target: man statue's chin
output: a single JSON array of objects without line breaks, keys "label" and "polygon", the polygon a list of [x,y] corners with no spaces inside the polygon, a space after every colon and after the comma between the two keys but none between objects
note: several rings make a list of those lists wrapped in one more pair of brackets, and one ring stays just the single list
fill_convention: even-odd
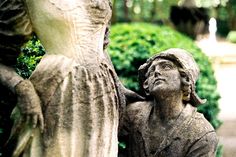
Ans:
[{"label": "man statue's chin", "polygon": [[161,86],[160,84],[160,86],[153,88],[154,89],[150,91],[150,95],[151,95],[155,97],[161,96],[162,97],[170,96],[171,94],[181,92],[181,89],[174,89],[169,87]]},{"label": "man statue's chin", "polygon": [[164,93],[169,89],[167,89],[163,87],[159,87],[161,86],[157,87],[154,87],[152,91],[150,91],[150,95],[154,95],[152,96],[158,95],[162,95],[164,91]]}]

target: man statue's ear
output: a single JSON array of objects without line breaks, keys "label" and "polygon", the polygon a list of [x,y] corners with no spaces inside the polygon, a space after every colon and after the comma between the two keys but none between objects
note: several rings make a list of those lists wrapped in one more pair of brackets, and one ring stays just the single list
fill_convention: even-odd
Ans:
[{"label": "man statue's ear", "polygon": [[190,82],[190,80],[187,74],[184,70],[180,69],[179,68],[179,72],[182,79],[187,82]]},{"label": "man statue's ear", "polygon": [[179,70],[181,76],[181,80],[183,95],[183,100],[185,101],[189,101],[190,99],[191,89],[192,91],[191,87],[191,83],[189,77],[185,71],[183,70]]},{"label": "man statue's ear", "polygon": [[143,88],[146,95],[149,96],[150,95],[149,90],[148,84],[148,80],[146,79],[143,84]]}]

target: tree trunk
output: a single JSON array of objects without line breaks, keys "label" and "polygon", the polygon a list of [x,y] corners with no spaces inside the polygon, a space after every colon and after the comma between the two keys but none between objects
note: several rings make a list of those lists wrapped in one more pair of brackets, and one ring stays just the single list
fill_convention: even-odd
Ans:
[{"label": "tree trunk", "polygon": [[113,24],[117,22],[116,9],[117,0],[113,0],[113,4],[112,11],[113,9],[111,21]]},{"label": "tree trunk", "polygon": [[124,0],[123,4],[124,18],[125,23],[126,22],[130,21],[129,16],[129,7],[128,9],[127,4],[128,0]]},{"label": "tree trunk", "polygon": [[157,12],[156,10],[157,6],[157,0],[154,0],[153,3],[151,11],[151,19],[150,19],[153,23],[155,20],[155,19]]}]

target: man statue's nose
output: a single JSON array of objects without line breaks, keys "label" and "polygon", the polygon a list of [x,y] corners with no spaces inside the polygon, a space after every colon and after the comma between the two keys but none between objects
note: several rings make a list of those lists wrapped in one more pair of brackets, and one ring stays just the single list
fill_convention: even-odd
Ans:
[{"label": "man statue's nose", "polygon": [[155,71],[155,77],[157,77],[161,75],[160,71],[156,70]]}]

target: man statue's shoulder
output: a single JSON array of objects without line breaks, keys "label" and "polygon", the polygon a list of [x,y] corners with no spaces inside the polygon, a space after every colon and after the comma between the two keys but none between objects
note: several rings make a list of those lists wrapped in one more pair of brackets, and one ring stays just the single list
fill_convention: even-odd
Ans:
[{"label": "man statue's shoulder", "polygon": [[146,117],[148,117],[152,108],[152,106],[153,106],[151,101],[139,101],[132,103],[128,104],[127,109],[127,111],[126,111],[129,118],[131,122],[140,122],[146,119]]}]

